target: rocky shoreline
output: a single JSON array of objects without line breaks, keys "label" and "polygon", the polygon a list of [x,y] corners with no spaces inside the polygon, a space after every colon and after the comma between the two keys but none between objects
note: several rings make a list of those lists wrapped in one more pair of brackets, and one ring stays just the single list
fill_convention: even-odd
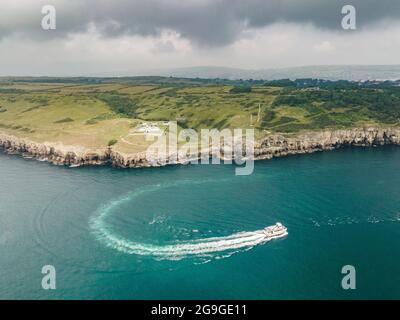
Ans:
[{"label": "rocky shoreline", "polygon": [[[272,134],[255,143],[254,150],[254,159],[258,160],[295,154],[313,153],[313,152],[336,149],[345,146],[365,146],[363,147],[382,145],[400,145],[400,128],[396,127],[379,128],[375,127],[370,127],[366,128],[358,128],[334,130],[313,131],[302,133],[295,135]],[[83,147],[71,146],[67,146],[55,143],[39,143],[9,135],[0,133],[0,148],[4,149],[6,153],[13,154],[19,154],[27,158],[50,162],[56,165],[62,165],[74,167],[90,165],[112,165],[116,167],[127,168],[131,168],[146,167],[164,165],[160,162],[155,165],[147,160],[145,152],[130,154],[124,154],[114,150],[110,147],[97,150],[89,150]],[[167,163],[165,164],[174,164],[179,163],[179,161]]]}]

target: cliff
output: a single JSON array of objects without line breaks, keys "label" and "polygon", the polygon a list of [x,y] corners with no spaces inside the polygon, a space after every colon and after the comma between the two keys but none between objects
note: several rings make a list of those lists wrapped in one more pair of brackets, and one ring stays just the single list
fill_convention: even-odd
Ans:
[{"label": "cliff", "polygon": [[265,138],[255,146],[255,159],[269,159],[273,157],[282,156],[293,154],[311,153],[316,151],[331,150],[346,146],[365,146],[363,147],[382,145],[400,145],[400,128],[370,128],[357,128],[338,130],[328,130],[302,133],[295,136],[290,137],[282,135],[271,135]]},{"label": "cliff", "polygon": [[[400,128],[395,127],[381,128],[357,128],[338,130],[313,131],[294,135],[272,134],[255,143],[254,150],[254,157],[256,160],[261,159],[270,159],[274,157],[284,156],[292,154],[300,154],[326,150],[330,150],[345,146],[400,145]],[[5,134],[0,134],[0,145],[7,153],[24,155],[24,157],[37,159],[43,161],[47,161],[57,165],[77,166],[88,165],[101,165],[110,164],[117,167],[129,168],[134,167],[146,167],[151,166],[144,153],[126,154],[115,151],[111,148],[107,148],[96,150],[89,150],[83,147],[71,146],[67,146],[55,143],[39,143]]]},{"label": "cliff", "polygon": [[47,161],[57,165],[67,165],[71,166],[88,165],[101,165],[109,163],[110,157],[110,150],[108,149],[90,151],[85,148],[77,146],[66,146],[62,144],[46,142],[42,143],[35,142],[28,139],[19,138],[11,135],[0,134],[0,146],[4,149],[6,153],[13,154],[19,154],[27,158],[32,158],[43,161]]}]

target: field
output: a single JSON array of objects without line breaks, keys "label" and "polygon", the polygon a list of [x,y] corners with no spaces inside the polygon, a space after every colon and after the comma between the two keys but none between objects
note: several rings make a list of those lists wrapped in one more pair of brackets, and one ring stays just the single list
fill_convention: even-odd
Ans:
[{"label": "field", "polygon": [[203,128],[255,128],[257,138],[272,132],[295,133],[302,130],[318,130],[326,128],[342,128],[367,125],[398,125],[400,117],[400,92],[398,87],[387,85],[356,85],[350,82],[332,82],[300,84],[294,81],[271,82],[187,79],[152,77],[136,78],[0,78],[0,132],[26,138],[39,142],[57,142],[67,145],[77,145],[93,149],[103,148],[109,144],[123,152],[143,151],[149,143],[142,135],[130,135],[136,126],[145,121],[154,122],[177,121],[180,128],[193,128],[197,130]]}]

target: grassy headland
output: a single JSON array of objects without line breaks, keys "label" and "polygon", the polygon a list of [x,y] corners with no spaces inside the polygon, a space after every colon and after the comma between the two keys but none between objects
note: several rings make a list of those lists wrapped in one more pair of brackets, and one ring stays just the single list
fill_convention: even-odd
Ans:
[{"label": "grassy headland", "polygon": [[335,129],[365,126],[398,125],[400,118],[400,89],[397,82],[372,82],[324,81],[311,79],[270,81],[244,81],[189,79],[154,77],[136,77],[132,78],[0,78],[0,132],[40,142],[55,142],[67,145],[78,145],[92,149],[103,148],[109,145],[123,152],[132,152],[144,150],[148,143],[142,135],[132,135],[126,138],[135,126],[142,121],[163,121],[176,120],[181,128],[244,128],[254,128],[258,138],[273,132],[291,133],[329,128]]}]

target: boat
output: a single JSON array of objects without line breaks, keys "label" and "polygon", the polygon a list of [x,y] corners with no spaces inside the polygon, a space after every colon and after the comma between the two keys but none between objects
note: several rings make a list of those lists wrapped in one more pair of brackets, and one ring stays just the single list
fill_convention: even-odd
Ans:
[{"label": "boat", "polygon": [[268,239],[280,238],[285,236],[288,235],[287,229],[282,223],[278,222],[275,225],[269,226],[263,229],[262,231]]}]

